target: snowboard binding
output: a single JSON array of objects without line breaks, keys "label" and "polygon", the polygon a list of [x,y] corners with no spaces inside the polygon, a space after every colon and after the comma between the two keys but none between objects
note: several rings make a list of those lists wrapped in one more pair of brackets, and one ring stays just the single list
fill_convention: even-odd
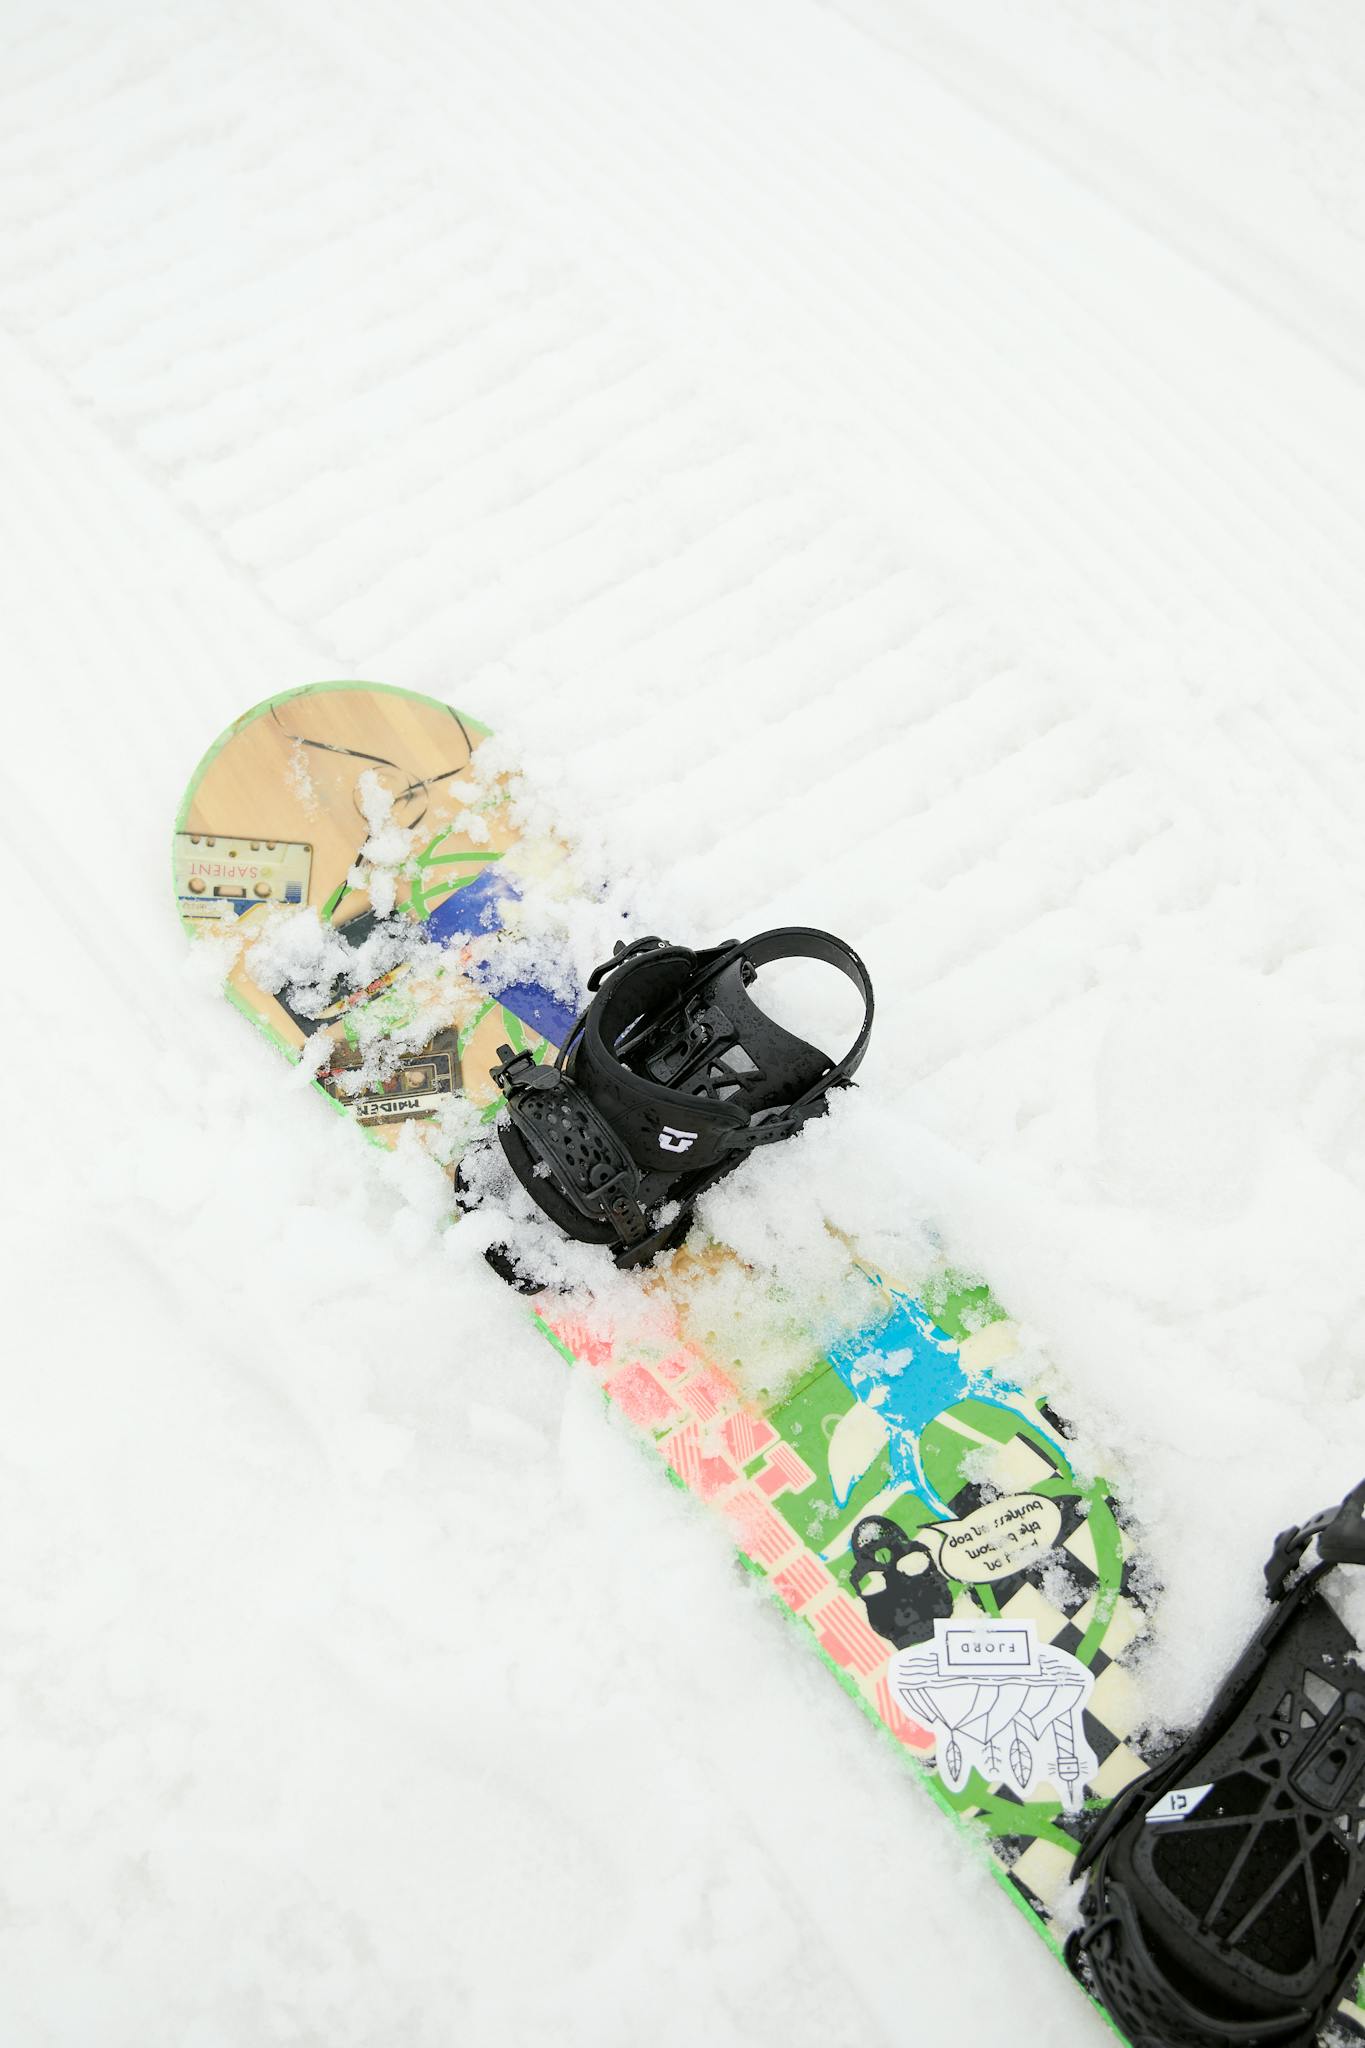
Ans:
[{"label": "snowboard binding", "polygon": [[[818,930],[790,926],[696,952],[652,936],[622,945],[589,976],[590,1002],[551,1064],[500,1046],[500,1065],[490,1070],[507,1102],[498,1124],[499,1143],[514,1174],[542,1211],[572,1239],[609,1246],[619,1266],[639,1266],[684,1241],[697,1196],[731,1171],[756,1147],[785,1139],[827,1108],[830,1090],[849,1083],[868,1045],[874,998],[866,967],[842,940]],[[834,967],[855,985],[864,1003],[863,1022],[853,1045],[838,1063],[770,1019],[746,994],[761,967],[788,958],[810,958]]]},{"label": "snowboard binding", "polygon": [[[1081,1925],[1067,1944],[1067,1962],[1139,2048],[1308,2048],[1365,1955],[1365,1676],[1351,1635],[1321,1588],[1336,1564],[1365,1564],[1365,1484],[1363,1480],[1340,1504],[1279,1535],[1265,1573],[1272,1611],[1246,1647],[1201,1723],[1163,1764],[1120,1795],[1075,1861],[1086,1881]],[[1303,1564],[1314,1541],[1317,1560]]]}]

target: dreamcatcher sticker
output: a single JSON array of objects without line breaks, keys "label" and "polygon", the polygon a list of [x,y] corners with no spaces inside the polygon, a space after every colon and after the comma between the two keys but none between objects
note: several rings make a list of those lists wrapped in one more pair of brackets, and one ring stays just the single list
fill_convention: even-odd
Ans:
[{"label": "dreamcatcher sticker", "polygon": [[908,1714],[936,1736],[936,1760],[941,1777],[953,1792],[963,1789],[974,1766],[989,1785],[1006,1785],[1022,1799],[1034,1798],[1049,1784],[1066,1812],[1078,1811],[1087,1785],[1099,1765],[1084,1730],[1083,1715],[1093,1689],[1095,1675],[1067,1651],[1038,1643],[1033,1623],[983,1618],[972,1620],[935,1620],[933,1642],[898,1651],[889,1665],[890,1686]]}]

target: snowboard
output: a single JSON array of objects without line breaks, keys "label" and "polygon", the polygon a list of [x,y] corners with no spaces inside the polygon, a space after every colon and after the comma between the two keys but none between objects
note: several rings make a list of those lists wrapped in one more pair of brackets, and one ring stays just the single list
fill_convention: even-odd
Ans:
[{"label": "snowboard", "polygon": [[[668,1475],[724,1518],[739,1558],[788,1614],[803,1645],[825,1665],[1059,1958],[1066,1932],[1071,1861],[1086,1830],[1145,1768],[1131,1660],[1154,1590],[1130,1520],[1103,1477],[1081,1469],[1038,1360],[987,1286],[944,1265],[911,1291],[849,1252],[866,1318],[821,1351],[797,1329],[775,1394],[755,1394],[735,1364],[745,1337],[696,1312],[703,1274],[730,1255],[702,1247],[610,1287],[611,1308],[546,1291],[528,1305],[545,1338],[621,1410]],[[305,1062],[318,1093],[380,1144],[424,1143],[450,1173],[502,1104],[490,1075],[501,1045],[551,1058],[582,1005],[560,962],[530,957],[516,915],[524,892],[554,874],[555,848],[520,833],[507,783],[480,764],[487,728],[427,696],[367,683],[330,683],[289,691],[245,713],[210,749],[195,771],[175,824],[174,886],[178,912],[195,941],[220,947],[224,993],[290,1060]],[[1346,2005],[1341,2020],[1365,2041],[1365,2012]]]}]

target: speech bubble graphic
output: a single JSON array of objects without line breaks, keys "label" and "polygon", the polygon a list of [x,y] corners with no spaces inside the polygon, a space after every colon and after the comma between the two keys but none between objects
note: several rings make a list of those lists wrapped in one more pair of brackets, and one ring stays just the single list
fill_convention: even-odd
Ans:
[{"label": "speech bubble graphic", "polygon": [[1061,1527],[1061,1510],[1057,1503],[1037,1493],[1002,1495],[959,1519],[928,1524],[916,1531],[916,1540],[930,1549],[941,1572],[962,1583],[982,1584],[997,1581],[1019,1571],[1056,1543]]}]

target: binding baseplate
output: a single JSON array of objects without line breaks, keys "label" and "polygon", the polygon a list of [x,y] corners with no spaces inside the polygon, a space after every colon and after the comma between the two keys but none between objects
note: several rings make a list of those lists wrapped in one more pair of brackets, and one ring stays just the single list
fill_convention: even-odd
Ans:
[{"label": "binding baseplate", "polygon": [[[790,1136],[827,1107],[829,1092],[849,1082],[869,1043],[874,998],[867,970],[852,949],[830,933],[790,926],[698,952],[650,936],[620,947],[588,979],[592,1000],[551,1064],[503,1046],[492,1074],[507,1102],[496,1130],[508,1164],[536,1203],[569,1237],[608,1246],[620,1266],[644,1265],[658,1252],[683,1242],[698,1194],[735,1168],[754,1148]],[[761,967],[785,958],[810,958],[835,967],[855,985],[865,1012],[856,1041],[838,1063],[767,1016],[746,994]]]},{"label": "binding baseplate", "polygon": [[1086,1879],[1081,1925],[1068,1943],[1067,1960],[1138,2048],[1307,2048],[1340,1998],[1365,1953],[1365,1677],[1356,1643],[1322,1586],[1336,1564],[1365,1564],[1365,1485],[1364,1480],[1338,1505],[1279,1535],[1265,1571],[1272,1611],[1231,1670],[1202,1721],[1165,1762],[1120,1795],[1077,1859],[1074,1871]]}]

